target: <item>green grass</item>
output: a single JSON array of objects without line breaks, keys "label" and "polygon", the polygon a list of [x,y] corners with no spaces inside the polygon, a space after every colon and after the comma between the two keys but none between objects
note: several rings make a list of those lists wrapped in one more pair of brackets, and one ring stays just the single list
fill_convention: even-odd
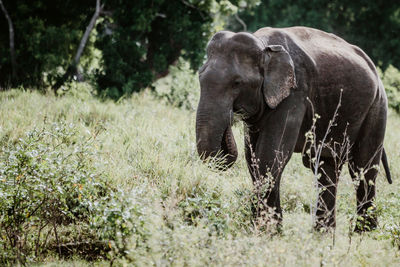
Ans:
[{"label": "green grass", "polygon": [[[337,228],[334,234],[320,234],[312,232],[312,220],[308,207],[315,204],[315,191],[312,185],[313,177],[311,171],[303,167],[299,155],[294,155],[284,172],[281,188],[284,213],[282,234],[272,235],[258,231],[251,221],[250,202],[252,186],[243,155],[243,149],[240,149],[238,162],[227,172],[217,172],[210,169],[198,159],[195,143],[195,112],[172,107],[162,103],[147,92],[117,102],[103,101],[90,97],[83,100],[69,96],[59,98],[34,92],[13,90],[0,93],[0,143],[15,142],[28,131],[53,122],[73,123],[82,136],[93,135],[97,141],[96,145],[99,155],[95,163],[100,172],[111,179],[113,185],[127,192],[135,192],[133,198],[139,200],[134,205],[142,205],[145,224],[140,229],[147,233],[145,241],[137,242],[137,236],[133,234],[128,244],[126,258],[117,261],[138,265],[172,265],[176,266],[233,265],[263,266],[267,265],[306,266],[384,266],[400,264],[399,238],[400,234],[400,160],[399,156],[400,146],[400,116],[390,111],[385,144],[394,181],[394,185],[388,185],[382,167],[377,181],[379,221],[379,228],[373,232],[360,235],[351,233],[355,209],[355,191],[349,175],[345,172],[339,183],[337,209]],[[84,266],[92,264],[78,259],[60,260],[55,256],[48,256],[43,265],[48,266]],[[237,123],[234,132],[239,148],[243,148],[243,131],[241,123]]]}]

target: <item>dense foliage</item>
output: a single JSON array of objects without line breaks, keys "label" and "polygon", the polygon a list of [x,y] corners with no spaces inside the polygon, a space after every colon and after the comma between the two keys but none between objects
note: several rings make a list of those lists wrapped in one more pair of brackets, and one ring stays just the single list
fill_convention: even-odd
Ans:
[{"label": "dense foliage", "polygon": [[386,69],[385,73],[380,72],[380,75],[387,94],[389,106],[390,107],[396,110],[396,112],[400,113],[400,71],[391,65]]},{"label": "dense foliage", "polygon": [[64,257],[76,254],[88,259],[105,258],[105,252],[111,251],[124,254],[128,237],[136,236],[141,243],[145,235],[142,208],[137,203],[138,192],[133,192],[117,190],[96,168],[96,154],[94,150],[95,136],[100,132],[94,132],[86,137],[79,135],[73,124],[59,123],[49,124],[45,122],[43,129],[33,129],[15,142],[7,142],[7,137],[3,136],[0,149],[0,264],[25,263],[39,260],[52,252]]},{"label": "dense foliage", "polygon": [[176,65],[169,68],[169,75],[156,81],[153,85],[154,89],[154,95],[162,101],[164,101],[174,106],[191,110],[195,110],[197,107],[200,94],[200,86],[198,77],[197,73],[193,73],[193,72],[190,68],[190,64],[184,60],[180,59]]},{"label": "dense foliage", "polygon": [[[384,71],[390,64],[399,69],[400,55],[397,49],[400,45],[400,40],[397,35],[400,30],[400,8],[395,1],[377,1],[373,2],[336,0],[332,1],[298,1],[266,0],[262,1],[256,0],[181,0],[177,1],[151,0],[124,1],[120,0],[102,0],[100,14],[78,67],[78,77],[90,81],[100,94],[116,99],[149,86],[154,81],[168,74],[170,65],[175,65],[180,57],[189,62],[192,69],[196,70],[204,60],[205,46],[211,34],[222,29],[230,16],[230,28],[234,30],[243,30],[243,23],[236,13],[241,10],[240,15],[247,25],[247,30],[253,31],[264,26],[273,26],[280,27],[296,25],[305,25],[333,32],[362,47]],[[16,74],[13,78],[11,54],[9,50],[9,26],[5,15],[1,11],[0,36],[0,62],[0,88],[16,87],[21,85],[36,88],[54,87],[71,65],[81,39],[95,10],[96,1],[51,1],[47,0],[33,1],[14,1],[4,0],[3,3],[13,24],[15,37]]]},{"label": "dense foliage", "polygon": [[[4,0],[3,2],[13,22],[15,38],[15,50],[17,67],[16,72],[17,76],[16,79],[12,79],[11,74],[12,73],[9,46],[9,34],[8,25],[1,11],[0,14],[0,87],[16,86],[23,85],[29,87],[40,87],[46,84],[52,84],[61,73],[63,68],[67,68],[79,43],[82,34],[90,18],[90,14],[93,12],[95,5],[87,1],[68,1],[58,0],[50,1],[46,0],[38,1],[31,1],[27,0],[15,1]],[[87,55],[91,50],[85,50]]]},{"label": "dense foliage", "polygon": [[[98,62],[98,51],[103,55],[92,77],[102,95],[117,98],[149,86],[154,80],[167,74],[169,66],[175,63],[180,56],[188,60],[194,70],[203,62],[204,48],[211,34],[222,27],[226,17],[242,8],[255,4],[258,0],[209,0],[205,1],[191,0],[172,1],[160,0],[140,0],[136,1],[104,0],[101,4],[100,17],[97,21],[97,26],[86,48],[84,58],[85,64],[81,64],[78,69],[84,76],[92,73],[93,69],[88,67],[92,61]],[[9,47],[9,34],[7,22],[2,14],[0,28],[0,54],[5,55],[0,60],[0,86],[5,87],[22,85],[32,87],[53,86],[66,71],[70,65],[86,27],[95,9],[95,1],[54,1],[44,0],[31,2],[32,1],[4,1],[4,5],[14,25],[16,62],[17,64],[16,77],[12,77],[12,68]]]},{"label": "dense foliage", "polygon": [[[244,21],[247,23],[249,30],[254,31],[259,28],[268,26],[272,27],[305,26],[313,27],[335,33],[348,41],[361,47],[373,60],[377,64],[385,69],[390,64],[400,69],[400,40],[399,36],[400,28],[400,7],[397,1],[390,1],[382,0],[372,1],[324,0],[262,0],[260,5],[253,9],[247,9],[241,15]],[[233,28],[237,29],[241,28],[240,24],[236,24]]]},{"label": "dense foliage", "polygon": [[205,1],[190,0],[186,1],[169,1],[163,0],[149,1],[145,0],[133,1],[110,0],[106,3],[113,11],[111,16],[107,17],[98,30],[100,35],[97,41],[97,46],[103,53],[103,72],[98,76],[99,89],[106,94],[114,98],[139,90],[150,85],[154,79],[165,76],[168,72],[168,67],[176,62],[180,56],[189,61],[193,69],[197,69],[203,60],[205,47],[209,37],[215,30],[215,25],[218,21],[218,16],[226,16],[237,11],[236,1],[246,6],[246,1],[209,0]]}]

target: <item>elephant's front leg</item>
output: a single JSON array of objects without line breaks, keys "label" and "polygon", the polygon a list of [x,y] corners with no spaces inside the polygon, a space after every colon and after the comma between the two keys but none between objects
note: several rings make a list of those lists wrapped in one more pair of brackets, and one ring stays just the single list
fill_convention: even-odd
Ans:
[{"label": "elephant's front leg", "polygon": [[263,154],[257,147],[258,133],[250,133],[245,136],[246,159],[248,164],[248,168],[252,178],[254,186],[254,192],[255,198],[252,204],[253,213],[259,225],[265,225],[273,223],[280,223],[282,219],[282,212],[280,202],[280,194],[279,189],[281,174],[285,163],[279,162],[277,157],[274,162],[267,162]]},{"label": "elephant's front leg", "polygon": [[282,217],[282,211],[280,203],[280,181],[282,173],[294,150],[304,115],[305,110],[305,106],[293,103],[289,99],[270,114],[261,119],[259,123],[249,128],[245,138],[246,150],[246,158],[249,170],[253,180],[257,204],[254,210],[257,220],[263,224],[273,222],[281,223]]}]

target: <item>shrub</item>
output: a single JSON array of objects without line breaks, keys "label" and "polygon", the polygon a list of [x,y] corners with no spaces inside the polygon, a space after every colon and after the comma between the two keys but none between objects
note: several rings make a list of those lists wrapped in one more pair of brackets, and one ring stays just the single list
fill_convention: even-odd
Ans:
[{"label": "shrub", "polygon": [[70,96],[83,101],[88,100],[90,99],[95,92],[93,88],[89,83],[85,82],[69,81],[63,85],[59,91],[58,95],[63,96]]},{"label": "shrub", "polygon": [[392,225],[388,227],[389,232],[391,237],[392,245],[397,248],[400,249],[400,224],[397,223],[397,224]]},{"label": "shrub", "polygon": [[92,214],[91,225],[99,234],[100,239],[106,241],[108,246],[111,251],[110,256],[114,258],[120,256],[126,256],[130,248],[133,246],[137,248],[145,245],[147,239],[151,232],[147,228],[150,223],[147,219],[145,211],[145,206],[140,201],[144,195],[143,191],[139,187],[129,192],[125,192],[121,190],[115,190],[103,198],[95,202],[96,212]]},{"label": "shrub", "polygon": [[396,112],[400,113],[400,71],[396,68],[391,65],[390,65],[383,74],[380,70],[380,75],[386,91],[388,98],[390,108],[391,107],[396,110]]},{"label": "shrub", "polygon": [[177,65],[169,67],[169,72],[170,74],[166,77],[161,79],[154,83],[155,91],[155,95],[159,98],[174,106],[183,108],[191,110],[195,110],[199,99],[200,91],[200,87],[197,73],[194,73],[190,68],[190,64],[182,59],[180,59]]},{"label": "shrub", "polygon": [[73,125],[59,124],[54,124],[49,129],[33,130],[17,142],[5,145],[1,148],[0,161],[0,209],[1,241],[4,253],[0,254],[2,263],[17,260],[22,263],[40,254],[40,250],[45,247],[48,239],[41,231],[48,231],[47,235],[54,235],[58,243],[57,229],[61,226],[88,220],[90,204],[93,198],[98,198],[107,191],[105,183],[92,166],[93,153],[88,140],[78,140]]},{"label": "shrub", "polygon": [[62,256],[68,256],[74,253],[87,258],[98,258],[111,249],[115,253],[123,256],[127,238],[136,234],[140,243],[145,236],[144,218],[139,204],[135,205],[131,195],[115,189],[108,184],[106,178],[96,170],[96,160],[98,156],[93,149],[95,141],[93,137],[82,138],[73,125],[58,123],[42,129],[30,131],[16,142],[3,145],[0,150],[0,263],[7,264],[18,262],[24,264],[31,261],[37,260],[53,251]]},{"label": "shrub", "polygon": [[228,227],[226,218],[225,218],[224,214],[227,214],[228,209],[226,204],[225,206],[220,197],[220,193],[214,190],[210,191],[201,192],[201,188],[198,192],[193,192],[179,203],[179,208],[181,208],[183,212],[183,217],[185,221],[191,225],[198,225],[202,220],[206,226],[207,224],[210,228],[210,231],[216,231],[216,233],[222,233],[227,230]]}]

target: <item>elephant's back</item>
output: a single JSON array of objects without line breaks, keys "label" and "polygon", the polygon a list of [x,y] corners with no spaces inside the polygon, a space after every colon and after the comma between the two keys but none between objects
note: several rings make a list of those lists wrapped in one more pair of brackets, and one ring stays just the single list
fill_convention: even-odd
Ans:
[{"label": "elephant's back", "polygon": [[305,66],[305,68],[312,68],[316,71],[313,79],[318,92],[322,98],[331,95],[338,96],[341,91],[345,94],[352,94],[352,97],[361,99],[365,102],[372,102],[377,93],[381,89],[379,85],[380,81],[376,68],[370,58],[358,47],[347,42],[336,35],[319,30],[306,27],[291,27],[289,28],[263,28],[254,33],[258,37],[269,45],[274,44],[283,45],[288,51],[292,58],[298,65],[302,65],[305,57],[307,57],[313,66]]},{"label": "elephant's back", "polygon": [[[385,108],[386,96],[375,67],[370,58],[359,48],[347,42],[338,36],[315,29],[304,27],[293,27],[280,29],[270,28],[262,28],[254,34],[269,44],[279,44],[285,46],[292,57],[294,61],[298,61],[296,65],[301,65],[301,61],[306,57],[310,59],[313,64],[312,68],[315,69],[315,75],[310,78],[314,80],[312,92],[309,92],[309,96],[314,106],[314,111],[325,119],[321,120],[322,124],[327,123],[332,118],[340,101],[340,106],[339,110],[341,121],[333,131],[343,132],[346,128],[347,124],[352,125],[349,130],[354,133],[348,133],[351,135],[356,134],[371,106],[375,103]],[[327,125],[320,125],[322,129],[326,129]]]},{"label": "elephant's back", "polygon": [[268,44],[281,44],[288,48],[288,52],[292,55],[297,53],[296,48],[299,48],[307,54],[312,60],[320,73],[325,70],[331,74],[334,69],[336,74],[345,73],[349,73],[349,69],[346,69],[346,66],[354,70],[358,70],[360,75],[362,71],[368,76],[377,78],[378,76],[376,69],[372,61],[363,50],[356,46],[351,44],[334,34],[325,32],[320,30],[301,26],[296,27],[282,28],[269,28],[271,27],[261,28],[253,34],[262,39]]}]

